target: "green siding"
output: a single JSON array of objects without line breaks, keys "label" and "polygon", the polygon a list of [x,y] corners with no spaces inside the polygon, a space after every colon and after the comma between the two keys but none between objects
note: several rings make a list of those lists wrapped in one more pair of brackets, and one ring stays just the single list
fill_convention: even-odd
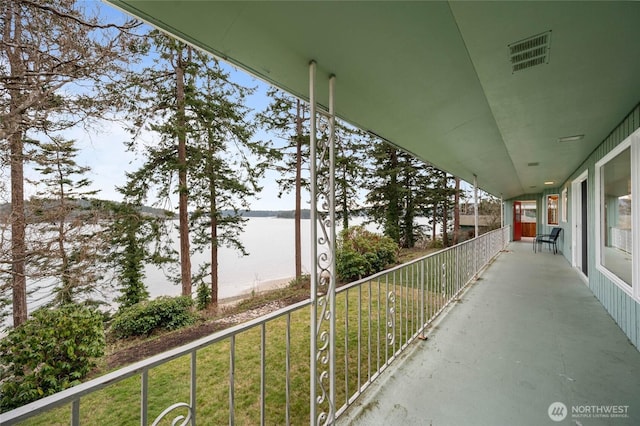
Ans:
[{"label": "green siding", "polygon": [[[568,188],[569,213],[572,210],[571,182],[588,169],[588,247],[589,269],[589,287],[611,316],[636,347],[640,349],[640,308],[639,303],[629,296],[621,289],[607,278],[596,268],[595,247],[596,228],[594,221],[596,209],[595,200],[595,164],[640,127],[640,105],[638,105],[611,133],[562,186],[559,190],[560,193],[564,187]],[[571,262],[571,252],[572,230],[571,215],[568,216],[569,223],[564,224],[564,239],[561,245],[564,256]],[[633,238],[640,238],[640,230],[634,230]],[[640,285],[637,281],[634,285]]]},{"label": "green siding", "polygon": [[[595,247],[596,228],[594,221],[596,209],[595,202],[595,164],[640,127],[640,104],[633,110],[610,134],[601,144],[566,181],[559,188],[549,188],[538,194],[525,194],[505,201],[505,224],[513,224],[513,200],[536,200],[538,208],[538,220],[537,233],[549,233],[551,228],[545,224],[545,208],[544,201],[546,195],[556,193],[560,195],[565,187],[568,191],[568,206],[567,223],[560,221],[560,225],[563,229],[559,243],[559,249],[568,261],[572,260],[572,188],[571,183],[588,169],[588,221],[586,225],[588,230],[588,264],[589,288],[634,345],[640,349],[640,304],[607,278],[596,268]],[[633,238],[640,238],[640,230],[634,230]],[[636,281],[633,285],[640,285]]]}]

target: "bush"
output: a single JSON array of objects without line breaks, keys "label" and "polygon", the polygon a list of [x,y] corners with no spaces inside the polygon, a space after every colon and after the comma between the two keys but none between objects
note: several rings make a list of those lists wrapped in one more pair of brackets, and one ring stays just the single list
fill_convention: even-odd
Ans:
[{"label": "bush", "polygon": [[443,242],[441,239],[437,239],[430,241],[427,247],[431,249],[441,249],[444,247]]},{"label": "bush", "polygon": [[211,290],[209,286],[204,281],[200,281],[197,287],[196,300],[196,308],[199,310],[203,310],[207,308],[211,302],[212,299],[211,294]]},{"label": "bush", "polygon": [[116,314],[111,325],[111,332],[118,338],[125,338],[133,336],[147,336],[157,330],[174,330],[193,323],[195,321],[195,317],[191,311],[193,304],[193,300],[185,296],[177,297],[161,297],[151,301],[144,301],[124,309]]},{"label": "bush", "polygon": [[309,288],[310,281],[311,277],[310,274],[304,274],[299,277],[293,279],[289,281],[288,286],[295,289],[298,288]]},{"label": "bush", "polygon": [[355,226],[342,231],[338,241],[336,257],[336,265],[338,277],[344,281],[348,281],[361,278],[365,276],[373,274],[382,270],[389,265],[397,262],[399,247],[391,238],[379,235],[366,230],[361,226]]},{"label": "bush", "polygon": [[0,341],[0,408],[4,412],[63,390],[79,383],[95,365],[95,359],[104,355],[105,342],[102,316],[100,312],[76,305],[67,305],[57,309],[37,309],[28,321],[10,331],[7,336]]}]

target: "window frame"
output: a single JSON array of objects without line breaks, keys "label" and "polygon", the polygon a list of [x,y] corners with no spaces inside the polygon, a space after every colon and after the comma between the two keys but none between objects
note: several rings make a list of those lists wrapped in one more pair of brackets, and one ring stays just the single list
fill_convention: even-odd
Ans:
[{"label": "window frame", "polygon": [[[597,270],[632,298],[640,302],[640,256],[640,129],[638,129],[619,144],[595,164],[595,222],[596,226],[595,233],[595,264]],[[601,168],[627,149],[630,149],[631,196],[632,252],[632,279],[631,286],[602,264],[603,224],[603,208],[602,204],[603,178]]]},{"label": "window frame", "polygon": [[566,187],[562,190],[560,199],[561,207],[561,222],[566,223],[568,220],[568,190]]},{"label": "window frame", "polygon": [[[560,222],[560,196],[557,192],[552,194],[547,194],[545,197],[545,224],[551,227],[555,227],[559,226]],[[555,223],[549,222],[549,199],[552,197],[556,197],[556,216],[557,220]]]}]

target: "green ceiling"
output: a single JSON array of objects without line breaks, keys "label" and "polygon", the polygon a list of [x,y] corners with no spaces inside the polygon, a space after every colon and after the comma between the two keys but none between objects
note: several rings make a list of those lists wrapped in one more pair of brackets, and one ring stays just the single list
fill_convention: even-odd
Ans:
[{"label": "green ceiling", "polygon": [[[113,4],[260,77],[303,98],[308,98],[308,62],[314,59],[318,65],[319,102],[326,104],[329,74],[336,74],[336,109],[339,116],[363,129],[369,130],[441,168],[471,182],[475,173],[481,188],[506,198],[543,191],[545,181],[554,181],[557,186],[569,177],[640,99],[640,2],[505,2],[295,1],[291,2],[107,0]],[[551,30],[550,53],[548,63],[513,73],[507,45]],[[580,134],[585,136],[581,141],[560,143],[557,138]]]}]

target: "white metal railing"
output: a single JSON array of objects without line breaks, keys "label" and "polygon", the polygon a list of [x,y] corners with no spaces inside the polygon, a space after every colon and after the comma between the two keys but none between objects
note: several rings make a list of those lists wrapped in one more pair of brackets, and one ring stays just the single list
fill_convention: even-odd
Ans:
[{"label": "white metal railing", "polygon": [[[166,424],[172,416],[172,424],[195,425],[197,421],[206,424],[310,424],[309,387],[311,383],[308,360],[310,355],[308,327],[299,324],[308,324],[311,300],[305,300],[243,324],[235,326],[178,348],[150,358],[0,415],[0,423],[5,426],[36,417],[33,424],[107,424],[100,416],[107,416],[115,410],[126,410],[127,423],[147,425],[150,418],[155,419],[152,424]],[[509,242],[509,228],[506,227],[336,289],[335,362],[336,387],[333,406],[337,407],[336,417],[343,413],[356,399],[429,325]],[[172,395],[158,394],[152,383],[167,380],[177,380],[171,385]],[[213,383],[225,382],[223,394],[214,394]],[[172,379],[172,375],[180,376],[182,380]]]},{"label": "white metal railing", "polygon": [[612,246],[626,252],[630,254],[632,253],[632,234],[630,229],[626,229],[611,227],[611,234]]},{"label": "white metal railing", "polygon": [[373,381],[388,367],[390,363],[416,339],[423,336],[426,328],[451,302],[455,301],[463,290],[492,259],[505,247],[509,240],[509,226],[482,235],[473,239],[352,283],[337,289],[337,320],[340,325],[337,331],[338,352],[344,355],[344,359],[337,361],[339,366],[337,374],[338,388],[342,388],[336,406],[339,417]]}]

